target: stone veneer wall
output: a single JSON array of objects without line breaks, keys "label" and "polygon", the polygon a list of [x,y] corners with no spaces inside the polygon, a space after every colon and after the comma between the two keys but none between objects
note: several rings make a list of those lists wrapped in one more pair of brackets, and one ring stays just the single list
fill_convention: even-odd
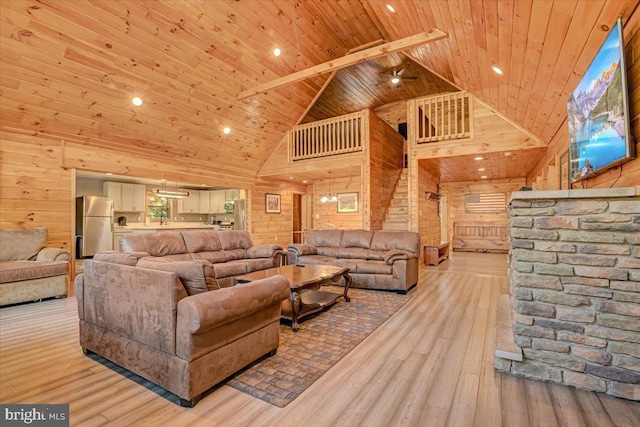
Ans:
[{"label": "stone veneer wall", "polygon": [[511,242],[509,274],[514,338],[523,351],[523,362],[496,359],[496,368],[504,372],[600,392],[632,400],[640,400],[640,197],[640,187],[619,189],[524,192],[513,193],[509,219]]}]

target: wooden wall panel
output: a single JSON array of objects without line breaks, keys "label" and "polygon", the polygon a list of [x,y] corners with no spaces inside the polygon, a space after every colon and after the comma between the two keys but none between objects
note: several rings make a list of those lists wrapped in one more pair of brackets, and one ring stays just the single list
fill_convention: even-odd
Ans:
[{"label": "wooden wall panel", "polygon": [[370,112],[369,150],[370,162],[369,166],[370,174],[369,182],[370,202],[370,230],[381,230],[385,217],[385,212],[388,207],[397,181],[402,171],[403,149],[403,137],[393,129],[375,114]]},{"label": "wooden wall panel", "polygon": [[407,122],[407,104],[406,100],[401,101],[383,105],[373,110],[375,114],[383,120],[390,126],[397,130],[398,124]]},{"label": "wooden wall panel", "polygon": [[437,193],[440,180],[439,174],[436,170],[429,168],[425,162],[419,162],[418,181],[418,192],[417,196],[418,204],[418,232],[420,233],[422,245],[438,245],[441,241],[440,219],[438,206],[439,202],[427,199],[426,192],[430,192]]},{"label": "wooden wall panel", "polygon": [[525,178],[514,178],[510,179],[464,182],[442,183],[440,186],[441,193],[448,195],[449,205],[449,215],[448,224],[449,236],[453,236],[453,222],[488,222],[507,225],[508,221],[508,216],[506,210],[502,213],[484,214],[470,214],[465,212],[465,207],[464,198],[466,193],[506,193],[506,200],[508,202],[513,191],[518,191],[521,187],[525,185]]},{"label": "wooden wall panel", "polygon": [[[312,228],[319,229],[327,224],[331,224],[340,229],[359,229],[363,228],[363,215],[361,185],[362,184],[360,176],[352,176],[354,177],[341,178],[326,180],[315,180],[313,183],[313,202],[313,224]],[[334,193],[351,192],[358,192],[360,205],[358,213],[337,213],[337,203],[321,203],[319,199],[321,195],[330,191]]]},{"label": "wooden wall panel", "polygon": [[[284,187],[277,183],[271,183],[264,181],[259,181],[253,188],[251,192],[250,208],[250,214],[248,220],[248,226],[251,233],[254,245],[269,244],[275,244],[286,248],[288,244],[293,242],[292,236],[293,226],[293,189]],[[281,211],[279,214],[275,213],[266,213],[265,208],[266,194],[281,194]]]},{"label": "wooden wall panel", "polygon": [[71,222],[73,204],[72,197],[72,172],[61,168],[61,150],[59,141],[0,131],[0,228],[23,229],[43,226],[48,228],[48,245],[73,250],[73,231]]},{"label": "wooden wall panel", "polygon": [[[595,188],[626,187],[639,185],[640,181],[640,9],[637,8],[633,15],[629,19],[624,29],[625,49],[625,57],[628,74],[627,78],[630,104],[629,106],[631,118],[631,129],[636,145],[636,159],[608,171],[598,176],[574,184],[574,188]],[[547,166],[568,149],[569,145],[568,126],[566,122],[566,107],[563,112],[565,119],[557,133],[553,137],[545,154],[540,159],[533,170],[528,176],[527,181],[531,184],[541,182],[548,173]],[[536,186],[540,189],[557,189],[557,186],[549,186],[546,180],[543,185]]]}]

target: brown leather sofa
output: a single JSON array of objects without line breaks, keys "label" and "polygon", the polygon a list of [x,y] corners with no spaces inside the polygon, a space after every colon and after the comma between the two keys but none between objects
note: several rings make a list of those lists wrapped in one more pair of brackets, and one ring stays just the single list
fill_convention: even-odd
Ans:
[{"label": "brown leather sofa", "polygon": [[0,306],[38,300],[46,298],[66,296],[67,292],[70,252],[65,249],[46,247],[47,239],[47,227],[37,227],[28,229],[0,229]]},{"label": "brown leather sofa", "polygon": [[286,278],[279,276],[236,286],[209,291],[202,289],[204,281],[204,263],[196,261],[175,261],[177,272],[136,267],[140,254],[108,252],[96,255],[93,260],[85,260],[84,272],[75,279],[75,291],[78,303],[80,344],[86,353],[93,352],[155,383],[178,396],[182,406],[194,406],[203,392],[264,355],[275,353],[279,343],[279,326],[281,302],[289,297],[289,285]]},{"label": "brown leather sofa", "polygon": [[405,231],[334,230],[310,230],[305,244],[293,244],[288,246],[288,254],[289,262],[301,265],[310,264],[325,264],[350,268],[350,274],[353,279],[352,287],[386,290],[393,290],[401,293],[405,293],[418,283],[418,263],[420,251],[420,237],[418,233]]},{"label": "brown leather sofa", "polygon": [[138,261],[138,265],[147,268],[172,268],[169,266],[161,267],[161,264],[195,261],[205,266],[204,271],[209,288],[228,287],[235,285],[235,277],[256,271],[279,266],[283,247],[276,245],[262,245],[254,246],[249,232],[237,230],[220,231],[206,230],[188,230],[186,231],[161,231],[154,233],[135,234],[123,237],[120,241],[120,248],[123,253],[134,254]]}]

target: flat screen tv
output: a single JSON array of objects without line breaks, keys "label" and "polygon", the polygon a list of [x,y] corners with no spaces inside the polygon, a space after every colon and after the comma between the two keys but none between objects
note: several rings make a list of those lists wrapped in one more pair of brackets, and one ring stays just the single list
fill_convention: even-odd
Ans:
[{"label": "flat screen tv", "polygon": [[569,133],[570,173],[572,182],[594,176],[635,157],[635,145],[630,132],[627,83],[622,30],[622,23],[620,18],[609,34],[569,100],[567,104]]}]

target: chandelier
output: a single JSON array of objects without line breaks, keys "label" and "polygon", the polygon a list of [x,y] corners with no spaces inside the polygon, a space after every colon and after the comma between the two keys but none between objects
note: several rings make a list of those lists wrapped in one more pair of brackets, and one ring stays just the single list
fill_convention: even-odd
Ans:
[{"label": "chandelier", "polygon": [[338,198],[336,194],[331,191],[331,171],[328,172],[329,176],[329,189],[328,193],[326,193],[320,196],[320,202],[322,203],[333,202],[337,202]]}]

